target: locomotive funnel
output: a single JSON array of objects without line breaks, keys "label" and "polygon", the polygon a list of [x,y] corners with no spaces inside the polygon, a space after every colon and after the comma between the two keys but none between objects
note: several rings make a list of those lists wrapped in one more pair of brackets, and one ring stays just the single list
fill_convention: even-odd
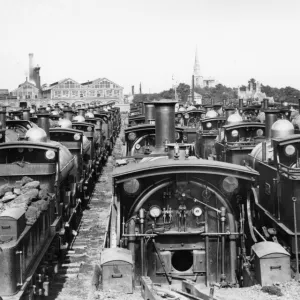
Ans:
[{"label": "locomotive funnel", "polygon": [[50,126],[49,117],[49,113],[39,113],[38,115],[37,113],[38,121],[38,126],[43,129],[46,133],[47,134],[47,138],[50,139],[50,135],[49,130]]},{"label": "locomotive funnel", "polygon": [[30,121],[30,109],[29,108],[25,108],[24,110],[23,108],[23,120],[26,120]]},{"label": "locomotive funnel", "polygon": [[268,99],[264,99],[264,107],[263,111],[265,114],[265,121],[266,129],[265,127],[266,135],[266,139],[271,139],[272,135],[272,130],[271,132],[272,125],[276,122],[278,113],[281,111],[277,109],[272,109],[268,108]]},{"label": "locomotive funnel", "polygon": [[233,107],[225,107],[225,117],[227,121],[229,117],[229,116],[235,113],[235,108]]},{"label": "locomotive funnel", "polygon": [[144,102],[145,110],[145,123],[148,124],[152,121],[155,120],[155,107],[153,103],[151,102]]},{"label": "locomotive funnel", "polygon": [[6,107],[4,106],[0,106],[0,123],[1,121],[0,127],[1,125],[3,129],[6,129]]},{"label": "locomotive funnel", "polygon": [[72,121],[73,117],[73,110],[69,107],[65,107],[64,111],[63,109],[64,114],[64,118],[69,120]]},{"label": "locomotive funnel", "polygon": [[242,109],[243,107],[243,99],[239,99],[239,108]]},{"label": "locomotive funnel", "polygon": [[165,145],[166,141],[169,143],[175,143],[175,105],[178,101],[164,99],[160,101],[154,101],[153,103],[155,106],[155,149],[153,153],[164,153]]}]

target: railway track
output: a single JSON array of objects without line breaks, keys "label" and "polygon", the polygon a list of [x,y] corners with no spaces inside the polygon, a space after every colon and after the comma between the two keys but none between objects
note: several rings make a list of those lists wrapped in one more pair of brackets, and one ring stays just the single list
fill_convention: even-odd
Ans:
[{"label": "railway track", "polygon": [[[110,209],[112,195],[111,193],[112,181],[111,176],[115,159],[111,156],[103,170],[102,174],[99,178],[92,195],[87,209],[84,210],[77,236],[74,240],[71,249],[63,251],[59,260],[57,272],[53,275],[54,279],[50,289],[50,294],[46,299],[53,300],[82,300],[86,299],[90,300],[94,298],[95,285],[93,283],[93,276],[97,271],[97,267],[95,270],[95,265],[99,263],[100,259],[100,253],[104,246],[105,235]],[[115,146],[114,153],[121,151],[122,146],[122,142],[118,139]]]}]

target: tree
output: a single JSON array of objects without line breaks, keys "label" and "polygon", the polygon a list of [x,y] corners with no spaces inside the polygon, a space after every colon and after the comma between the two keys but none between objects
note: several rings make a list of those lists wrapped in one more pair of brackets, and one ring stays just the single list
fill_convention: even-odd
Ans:
[{"label": "tree", "polygon": [[253,90],[256,90],[256,80],[253,78],[251,78],[248,82],[248,87],[250,90],[250,85],[252,82]]},{"label": "tree", "polygon": [[180,102],[186,103],[188,99],[188,97],[190,93],[190,86],[184,83],[180,83],[176,89],[176,91],[179,97]]}]

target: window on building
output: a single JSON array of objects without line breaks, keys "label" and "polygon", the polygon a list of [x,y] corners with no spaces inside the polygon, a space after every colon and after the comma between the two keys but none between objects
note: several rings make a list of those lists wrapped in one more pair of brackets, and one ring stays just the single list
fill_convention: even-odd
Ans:
[{"label": "window on building", "polygon": [[65,97],[69,97],[69,91],[67,90],[63,90],[63,92],[62,96]]},{"label": "window on building", "polygon": [[112,90],[106,90],[106,96],[110,96],[108,97],[112,96]]},{"label": "window on building", "polygon": [[110,82],[106,81],[102,81],[100,84],[100,88],[110,88]]},{"label": "window on building", "polygon": [[86,91],[81,91],[80,93],[80,97],[86,97]]},{"label": "window on building", "polygon": [[95,97],[95,91],[94,90],[90,90],[88,94],[90,97]]},{"label": "window on building", "polygon": [[61,91],[54,91],[54,97],[56,98],[60,98],[61,96]]},{"label": "window on building", "polygon": [[71,97],[78,97],[79,92],[77,91],[72,91],[71,93]]}]

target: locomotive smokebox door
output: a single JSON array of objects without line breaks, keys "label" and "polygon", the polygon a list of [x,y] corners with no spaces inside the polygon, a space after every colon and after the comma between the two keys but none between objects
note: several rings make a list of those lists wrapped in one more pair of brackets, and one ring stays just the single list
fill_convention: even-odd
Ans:
[{"label": "locomotive smokebox door", "polygon": [[102,251],[101,256],[102,277],[102,281],[103,291],[107,291],[112,290],[118,292],[133,293],[133,263],[131,251],[126,249],[120,248],[107,248]]},{"label": "locomotive smokebox door", "polygon": [[290,255],[279,243],[267,242],[259,242],[252,246],[252,249],[255,254],[255,268],[256,278],[259,283],[263,286],[267,285],[271,285],[275,282],[285,282],[291,279],[290,260]]}]

